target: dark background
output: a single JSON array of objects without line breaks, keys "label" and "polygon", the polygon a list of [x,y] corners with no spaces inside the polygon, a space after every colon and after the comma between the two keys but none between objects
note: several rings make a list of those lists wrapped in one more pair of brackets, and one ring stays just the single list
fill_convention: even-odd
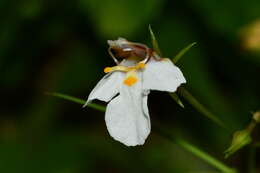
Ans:
[{"label": "dark background", "polygon": [[[251,119],[251,112],[260,109],[260,24],[254,24],[260,21],[260,0],[247,1],[243,0],[232,1],[220,0],[216,1],[202,0],[198,1],[166,0],[133,0],[129,1],[117,0],[82,0],[76,1],[26,0],[20,1],[0,0],[0,94],[1,98],[0,111],[0,172],[7,173],[28,172],[48,173],[119,172],[148,172],[207,173],[216,170],[195,156],[168,141],[152,130],[144,146],[129,148],[114,140],[108,134],[104,120],[104,114],[90,108],[83,109],[81,105],[45,95],[44,92],[59,92],[86,99],[91,90],[102,77],[104,67],[115,65],[107,52],[107,39],[116,39],[120,36],[132,41],[144,43],[151,47],[148,25],[152,26],[164,55],[168,57],[173,57],[183,48],[193,42],[198,42],[177,64],[182,70],[187,81],[186,87],[199,101],[205,105],[228,125],[233,131],[245,128]],[[185,105],[185,110],[178,106],[166,92],[152,92],[149,97],[149,107],[152,124],[158,123],[166,129],[170,134],[177,134],[231,166],[238,168],[242,172],[247,172],[247,147],[225,160],[223,152],[229,146],[232,136],[199,113],[182,98]],[[259,151],[255,162],[259,162]]]}]

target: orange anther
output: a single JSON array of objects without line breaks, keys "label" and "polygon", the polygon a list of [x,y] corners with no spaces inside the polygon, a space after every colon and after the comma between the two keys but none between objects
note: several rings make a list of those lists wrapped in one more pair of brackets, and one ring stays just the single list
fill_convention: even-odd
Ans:
[{"label": "orange anther", "polygon": [[139,80],[137,78],[133,76],[131,76],[127,77],[124,81],[124,84],[128,86],[131,86],[137,82]]}]

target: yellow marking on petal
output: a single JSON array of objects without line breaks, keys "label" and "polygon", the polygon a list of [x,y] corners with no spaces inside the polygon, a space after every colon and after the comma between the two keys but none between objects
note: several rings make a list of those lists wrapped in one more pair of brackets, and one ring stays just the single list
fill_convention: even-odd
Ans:
[{"label": "yellow marking on petal", "polygon": [[136,70],[135,69],[128,72],[127,73],[125,78],[123,82],[125,85],[130,86],[134,85],[138,80],[138,78]]},{"label": "yellow marking on petal", "polygon": [[135,76],[131,76],[127,77],[124,81],[124,84],[128,86],[131,86],[135,84],[138,80]]}]

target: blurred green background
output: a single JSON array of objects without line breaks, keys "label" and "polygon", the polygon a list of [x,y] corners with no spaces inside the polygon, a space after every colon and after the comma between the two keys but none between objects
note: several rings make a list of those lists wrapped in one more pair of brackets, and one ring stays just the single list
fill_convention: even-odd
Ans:
[{"label": "blurred green background", "polygon": [[[120,36],[132,41],[144,43],[151,46],[148,25],[151,24],[165,56],[172,57],[178,53],[184,47],[193,42],[198,42],[178,63],[187,80],[186,88],[202,103],[218,116],[233,130],[243,129],[251,120],[251,112],[260,109],[260,26],[255,24],[260,20],[260,0],[214,1],[203,0],[199,1],[167,0],[81,0],[77,1],[25,0],[20,1],[0,0],[0,94],[1,98],[0,113],[0,173],[28,173],[32,172],[45,173],[123,172],[163,172],[186,173],[208,173],[217,171],[206,163],[157,134],[153,129],[144,146],[134,147],[127,147],[112,139],[107,132],[104,120],[104,114],[90,108],[83,109],[81,105],[45,95],[46,91],[63,93],[86,99],[91,90],[102,77],[104,67],[115,65],[107,52],[107,39],[116,39]],[[231,141],[231,135],[200,114],[183,99],[185,110],[178,106],[166,92],[152,92],[149,97],[149,107],[152,124],[158,123],[170,133],[180,136],[223,161],[223,152],[229,145]],[[242,173],[247,173],[247,147],[224,161],[229,165],[238,168]],[[260,163],[259,151],[255,162]]]}]

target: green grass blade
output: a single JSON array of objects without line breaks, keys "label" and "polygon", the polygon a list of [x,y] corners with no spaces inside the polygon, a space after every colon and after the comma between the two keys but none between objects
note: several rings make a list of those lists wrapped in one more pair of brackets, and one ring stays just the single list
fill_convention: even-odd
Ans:
[{"label": "green grass blade", "polygon": [[235,173],[238,172],[234,169],[227,166],[223,163],[215,158],[211,156],[207,153],[203,151],[195,146],[182,139],[178,138],[175,139],[176,144],[177,144],[186,150],[192,153],[200,158],[212,166],[213,166],[218,169],[224,173]]},{"label": "green grass blade", "polygon": [[[46,94],[48,95],[57,97],[70,101],[80,104],[84,105],[86,102],[86,100],[81,99],[67,95],[59,93],[54,92],[52,93],[47,92]],[[100,111],[105,112],[106,108],[107,107],[98,104],[93,103],[89,104],[86,106]]]},{"label": "green grass blade", "polygon": [[190,44],[186,47],[181,50],[172,60],[175,65],[186,52],[187,54],[187,51],[195,45],[196,45],[196,42],[194,42]]},{"label": "green grass blade", "polygon": [[170,134],[165,130],[156,126],[154,129],[162,136],[163,136],[167,139],[175,143],[182,148],[187,151],[193,154],[219,170],[224,173],[236,173],[236,170],[232,168],[229,167],[223,163],[207,153],[203,151],[197,147],[182,139],[178,137],[175,137]]}]

